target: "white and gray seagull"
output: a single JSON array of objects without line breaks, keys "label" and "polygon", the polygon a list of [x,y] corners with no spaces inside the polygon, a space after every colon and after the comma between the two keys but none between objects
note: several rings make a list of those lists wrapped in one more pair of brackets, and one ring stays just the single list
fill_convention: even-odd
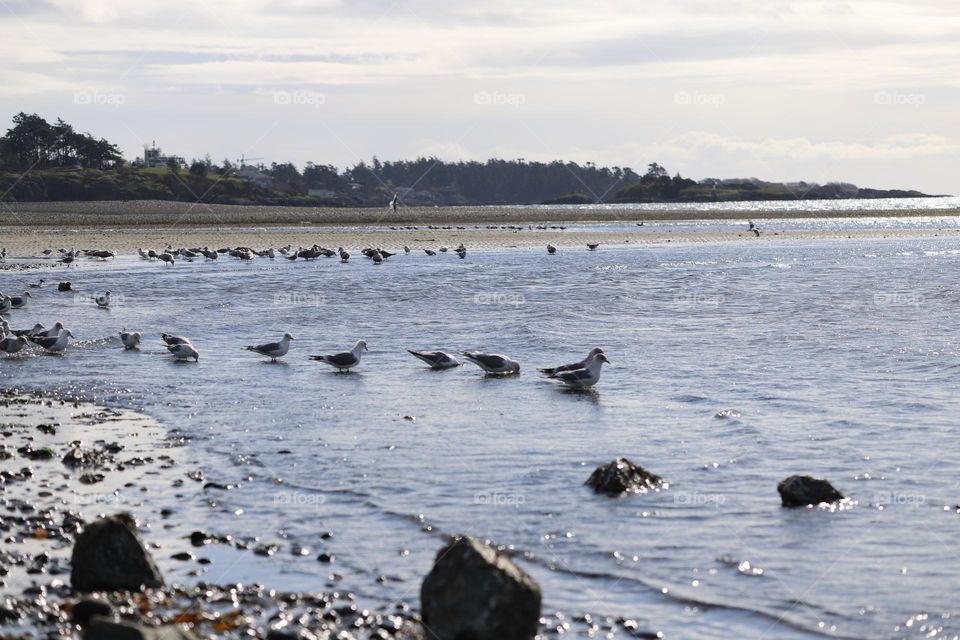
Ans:
[{"label": "white and gray seagull", "polygon": [[33,336],[29,338],[33,343],[39,346],[49,353],[60,353],[64,351],[68,345],[69,339],[75,337],[69,329],[64,329],[56,335],[48,337],[41,337]]},{"label": "white and gray seagull", "polygon": [[162,340],[165,342],[166,346],[174,346],[180,344],[190,344],[190,340],[185,337],[162,333],[161,336]]},{"label": "white and gray seagull", "polygon": [[126,350],[133,350],[137,348],[141,341],[141,334],[138,332],[127,332],[126,329],[119,332],[119,335],[123,345]]},{"label": "white and gray seagull", "polygon": [[28,344],[27,338],[23,336],[15,336],[11,335],[0,340],[0,351],[10,355],[18,353],[22,348]]},{"label": "white and gray seagull", "polygon": [[408,350],[409,353],[429,365],[431,369],[438,370],[445,370],[461,366],[461,362],[456,357],[449,353],[441,351],[424,351]]},{"label": "white and gray seagull", "polygon": [[92,298],[100,309],[105,309],[109,308],[111,301],[111,291],[106,291],[104,295],[98,296]]},{"label": "white and gray seagull", "polygon": [[10,297],[10,305],[12,309],[20,309],[24,308],[27,304],[27,298],[32,297],[32,293],[26,291],[20,296],[16,296]]},{"label": "white and gray seagull", "polygon": [[325,355],[311,355],[309,359],[313,360],[323,362],[338,369],[342,373],[348,372],[352,368],[359,364],[363,351],[368,350],[367,343],[361,339],[356,344],[351,351]]},{"label": "white and gray seagull", "polygon": [[518,362],[504,355],[477,351],[462,353],[467,359],[476,364],[488,374],[501,375],[517,374],[520,370],[520,366]]},{"label": "white and gray seagull", "polygon": [[590,365],[594,358],[603,353],[602,349],[598,347],[591,349],[591,350],[585,359],[579,362],[559,366],[550,368],[542,368],[538,370],[549,377],[551,377],[561,372],[587,368]]},{"label": "white and gray seagull", "polygon": [[550,377],[562,382],[569,387],[579,389],[583,389],[591,387],[599,381],[603,362],[609,364],[609,360],[602,352],[593,358],[588,366],[584,368],[564,371]]},{"label": "white and gray seagull", "polygon": [[199,359],[199,352],[188,342],[169,345],[167,347],[168,351],[172,354],[177,361],[184,361],[192,359],[197,363]]},{"label": "white and gray seagull", "polygon": [[245,350],[252,351],[271,358],[271,361],[276,362],[277,358],[284,356],[289,351],[290,341],[294,339],[291,334],[285,333],[279,341],[255,346],[251,345],[245,346]]}]

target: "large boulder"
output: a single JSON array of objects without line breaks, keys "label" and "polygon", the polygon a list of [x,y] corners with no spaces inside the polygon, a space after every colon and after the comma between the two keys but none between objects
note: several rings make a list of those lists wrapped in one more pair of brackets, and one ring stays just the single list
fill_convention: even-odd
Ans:
[{"label": "large boulder", "polygon": [[165,583],[152,557],[146,549],[138,532],[134,518],[128,512],[102,518],[88,525],[77,538],[72,555],[71,583],[75,591],[84,592],[103,590],[139,590],[141,586],[158,587]]},{"label": "large boulder", "polygon": [[646,470],[625,458],[619,458],[606,464],[602,464],[597,467],[585,483],[599,493],[618,495],[625,492],[644,493],[651,489],[658,489],[665,484],[661,477]]},{"label": "large boulder", "polygon": [[827,480],[817,478],[807,475],[802,476],[794,475],[786,478],[777,485],[777,489],[780,495],[783,507],[798,507],[830,503],[843,500],[844,496],[831,485]]},{"label": "large boulder", "polygon": [[439,551],[432,569],[423,582],[421,589],[421,604],[423,625],[430,640],[528,640],[536,635],[539,624],[542,594],[538,584],[506,556],[487,544],[469,537],[455,537],[449,544]]},{"label": "large boulder", "polygon": [[83,634],[83,640],[197,640],[197,636],[181,627],[173,625],[168,625],[157,627],[149,627],[126,623],[119,623],[96,616],[90,622]]}]

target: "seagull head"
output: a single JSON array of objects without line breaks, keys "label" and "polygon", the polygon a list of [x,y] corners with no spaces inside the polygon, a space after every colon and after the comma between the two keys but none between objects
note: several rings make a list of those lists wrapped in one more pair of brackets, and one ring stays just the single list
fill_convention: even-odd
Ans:
[{"label": "seagull head", "polygon": [[294,337],[289,333],[285,333],[283,337],[284,339],[289,340],[294,340]]},{"label": "seagull head", "polygon": [[368,349],[367,343],[363,340],[359,340],[355,346],[354,351],[358,352],[363,351],[367,351]]},{"label": "seagull head", "polygon": [[598,357],[596,356],[601,355],[604,353],[602,348],[596,347],[589,352],[588,357],[593,358]]},{"label": "seagull head", "polygon": [[610,362],[607,358],[603,353],[599,353],[595,358],[594,361],[597,362],[605,363],[610,364]]},{"label": "seagull head", "polygon": [[64,329],[63,332],[68,336],[71,338],[75,338],[74,334],[68,329]]}]

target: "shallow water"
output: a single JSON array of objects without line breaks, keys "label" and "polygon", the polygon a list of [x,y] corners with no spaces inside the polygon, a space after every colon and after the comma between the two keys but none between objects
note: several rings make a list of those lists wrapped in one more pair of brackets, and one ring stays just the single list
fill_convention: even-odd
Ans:
[{"label": "shallow water", "polygon": [[[623,616],[675,638],[926,637],[958,637],[954,585],[960,568],[956,427],[960,248],[937,238],[918,240],[726,243],[564,250],[550,257],[537,250],[471,251],[463,262],[454,256],[397,255],[379,268],[360,258],[343,265],[334,260],[154,264],[128,258],[68,270],[79,296],[43,289],[28,309],[11,316],[15,327],[63,320],[82,341],[63,357],[40,356],[0,361],[3,384],[68,388],[105,402],[137,407],[196,437],[191,452],[218,482],[251,476],[255,480],[219,497],[226,510],[242,514],[191,526],[232,533],[278,536],[336,554],[335,564],[277,556],[285,588],[322,588],[332,568],[368,599],[413,601],[444,534],[466,532],[509,546],[545,590],[545,612]],[[665,477],[671,485],[660,493],[616,499],[596,497],[581,485],[595,465],[623,455]],[[509,353],[523,364],[520,377],[489,380],[471,365],[447,372],[428,372],[405,348],[486,349]],[[856,503],[836,512],[781,509],[775,484],[793,472],[826,476]],[[535,368],[574,360],[599,344],[612,360],[594,394],[567,394],[536,375]],[[358,372],[341,376],[305,356],[348,347],[361,337],[371,345]],[[160,331],[189,335],[202,353],[199,364],[174,364],[159,346]],[[286,330],[296,337],[291,353],[278,365],[242,350],[242,345],[277,339]],[[123,352],[110,336],[123,326],[148,335],[141,352]],[[224,566],[204,577],[211,581],[262,579]],[[81,296],[111,289],[115,305],[105,312]],[[16,290],[36,274],[0,274],[3,290]],[[335,539],[321,544],[318,535],[330,529]]]}]

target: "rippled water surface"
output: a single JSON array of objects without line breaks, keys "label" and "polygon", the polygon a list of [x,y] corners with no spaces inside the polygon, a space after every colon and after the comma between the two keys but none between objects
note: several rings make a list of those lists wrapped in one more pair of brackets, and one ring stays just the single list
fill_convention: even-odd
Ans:
[{"label": "rippled water surface", "polygon": [[[71,269],[68,276],[82,294],[111,289],[116,300],[109,312],[47,288],[11,319],[16,327],[62,319],[82,341],[62,357],[40,356],[0,361],[3,383],[76,389],[107,402],[141,407],[170,426],[195,435],[193,450],[214,480],[254,479],[221,498],[227,508],[243,512],[203,526],[227,532],[277,534],[316,548],[324,530],[346,583],[376,601],[413,600],[444,534],[467,532],[511,547],[545,591],[545,610],[630,617],[673,638],[852,638],[957,636],[958,525],[958,321],[960,248],[937,238],[920,240],[729,243],[562,250],[552,258],[536,250],[473,251],[462,261],[453,256],[397,255],[378,268],[365,260],[183,262],[171,267],[129,259]],[[581,485],[597,464],[625,455],[670,481],[664,492],[616,499],[594,496]],[[510,354],[523,365],[520,377],[489,380],[471,365],[447,372],[430,372],[404,351],[408,348],[487,349]],[[826,476],[855,503],[835,512],[781,509],[775,484],[793,472]],[[593,346],[603,346],[612,362],[593,394],[568,394],[537,375],[535,368],[579,359]],[[305,356],[348,347],[362,337],[371,347],[357,373],[340,376]],[[277,556],[288,588],[322,588],[330,569],[312,561]],[[174,364],[158,345],[161,330],[190,336],[202,354],[199,364]],[[290,355],[277,365],[242,350],[242,345],[278,338],[285,330],[297,337]],[[109,337],[123,326],[147,334],[141,352],[123,352]],[[0,273],[5,292],[39,275]]]}]

